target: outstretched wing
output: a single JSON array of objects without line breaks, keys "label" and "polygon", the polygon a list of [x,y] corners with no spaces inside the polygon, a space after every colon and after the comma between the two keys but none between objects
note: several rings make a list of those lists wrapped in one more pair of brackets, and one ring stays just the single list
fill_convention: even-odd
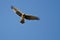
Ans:
[{"label": "outstretched wing", "polygon": [[39,20],[39,18],[35,16],[29,15],[24,15],[25,17],[25,19],[30,20]]},{"label": "outstretched wing", "polygon": [[12,8],[13,10],[17,15],[21,16],[22,14],[22,12],[21,12],[16,8],[13,6],[11,6],[11,10]]}]

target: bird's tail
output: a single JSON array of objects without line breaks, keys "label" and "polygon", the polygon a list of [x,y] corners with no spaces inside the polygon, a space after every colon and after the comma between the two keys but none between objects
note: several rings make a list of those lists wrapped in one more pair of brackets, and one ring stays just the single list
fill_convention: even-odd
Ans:
[{"label": "bird's tail", "polygon": [[23,24],[25,23],[25,20],[23,19],[19,22]]}]

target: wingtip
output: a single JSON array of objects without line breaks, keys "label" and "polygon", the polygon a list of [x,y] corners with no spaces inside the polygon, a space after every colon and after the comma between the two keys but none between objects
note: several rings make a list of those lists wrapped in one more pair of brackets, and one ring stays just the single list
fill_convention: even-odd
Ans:
[{"label": "wingtip", "polygon": [[40,20],[40,18],[37,18],[37,20]]},{"label": "wingtip", "polygon": [[40,20],[40,18],[38,17],[34,18],[37,20]]},{"label": "wingtip", "polygon": [[14,8],[11,4],[11,9],[13,9]]}]

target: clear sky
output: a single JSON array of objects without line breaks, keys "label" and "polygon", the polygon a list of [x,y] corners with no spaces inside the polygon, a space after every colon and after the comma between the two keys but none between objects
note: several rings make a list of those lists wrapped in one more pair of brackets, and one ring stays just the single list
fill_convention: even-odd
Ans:
[{"label": "clear sky", "polygon": [[[60,40],[60,0],[0,0],[0,40]],[[14,13],[11,9],[11,5],[15,6],[16,7],[23,12],[27,14],[31,14],[35,16],[37,16],[42,20],[36,21],[37,20],[33,21],[26,20],[24,24],[21,24],[20,21],[20,17]]]}]

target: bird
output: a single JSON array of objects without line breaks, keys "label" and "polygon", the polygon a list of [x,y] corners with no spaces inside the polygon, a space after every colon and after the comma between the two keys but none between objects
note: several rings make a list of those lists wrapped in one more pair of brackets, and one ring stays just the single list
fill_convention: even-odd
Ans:
[{"label": "bird", "polygon": [[26,14],[22,12],[17,8],[13,6],[11,6],[11,8],[17,15],[21,17],[21,19],[20,23],[24,24],[25,23],[25,19],[30,20],[40,20],[38,17]]}]

